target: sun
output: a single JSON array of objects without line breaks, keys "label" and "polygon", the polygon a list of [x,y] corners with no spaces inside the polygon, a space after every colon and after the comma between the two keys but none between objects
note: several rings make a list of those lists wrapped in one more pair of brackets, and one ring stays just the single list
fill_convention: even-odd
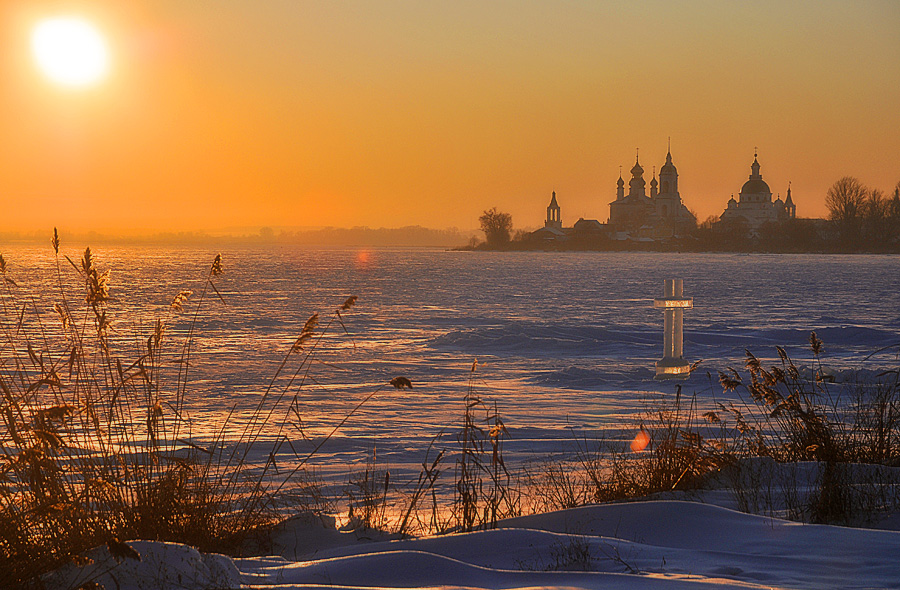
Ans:
[{"label": "sun", "polygon": [[75,17],[60,17],[41,21],[34,29],[32,35],[32,50],[36,61],[41,71],[52,81],[67,87],[85,87],[97,83],[107,75],[109,68],[109,54],[105,40],[99,31],[88,21]]}]

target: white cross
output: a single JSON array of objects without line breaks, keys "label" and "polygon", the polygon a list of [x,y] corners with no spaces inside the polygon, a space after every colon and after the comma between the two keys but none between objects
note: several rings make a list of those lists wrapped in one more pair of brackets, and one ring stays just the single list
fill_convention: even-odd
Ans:
[{"label": "white cross", "polygon": [[690,366],[683,358],[683,310],[693,308],[692,298],[683,298],[683,279],[665,279],[665,298],[654,299],[654,308],[662,308],[664,312],[664,356],[656,365],[656,378],[686,377],[690,372]]}]

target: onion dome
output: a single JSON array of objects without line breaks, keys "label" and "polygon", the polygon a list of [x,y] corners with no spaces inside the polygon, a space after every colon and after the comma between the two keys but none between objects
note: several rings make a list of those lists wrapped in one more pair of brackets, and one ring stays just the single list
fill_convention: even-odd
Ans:
[{"label": "onion dome", "polygon": [[633,198],[645,198],[645,182],[643,178],[643,170],[636,158],[636,162],[634,166],[631,170],[632,178],[629,182],[629,196]]}]

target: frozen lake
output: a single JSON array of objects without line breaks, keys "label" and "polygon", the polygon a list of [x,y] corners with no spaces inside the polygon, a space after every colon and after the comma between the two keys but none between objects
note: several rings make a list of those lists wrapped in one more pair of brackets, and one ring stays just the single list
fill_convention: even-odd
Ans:
[{"label": "frozen lake", "polygon": [[[520,462],[572,449],[573,438],[608,428],[629,428],[648,400],[672,397],[676,383],[654,381],[654,364],[662,352],[662,312],[652,308],[652,298],[662,296],[664,278],[683,278],[685,295],[694,298],[694,308],[685,313],[685,358],[702,361],[699,370],[681,386],[705,405],[722,395],[715,372],[728,366],[742,367],[745,348],[770,359],[781,344],[801,365],[810,361],[807,342],[812,329],[825,341],[825,363],[838,368],[856,365],[868,356],[867,368],[896,367],[900,328],[900,256],[676,254],[662,253],[501,253],[390,249],[319,249],[278,247],[208,248],[94,247],[96,265],[111,270],[113,333],[123,356],[140,349],[158,316],[169,322],[170,345],[178,344],[194,309],[173,317],[167,306],[182,288],[199,292],[212,259],[221,250],[225,272],[215,283],[225,303],[210,295],[198,315],[187,405],[194,438],[200,442],[232,406],[238,415],[254,406],[309,315],[320,311],[323,323],[350,294],[359,296],[358,305],[344,317],[348,335],[334,324],[302,389],[295,391],[298,417],[288,430],[299,448],[330,431],[364,396],[397,375],[410,378],[414,390],[387,389],[373,397],[323,448],[317,462],[326,475],[345,477],[348,470],[373,458],[399,472],[416,470],[429,443],[442,432],[452,433],[459,423],[474,359],[480,363],[473,386],[484,401],[497,404],[511,433],[505,453]],[[3,252],[18,287],[17,297],[34,296],[51,325],[55,268],[51,248],[15,246]],[[63,260],[64,280],[78,287],[75,271]],[[77,262],[83,251],[64,247],[64,253]]]}]

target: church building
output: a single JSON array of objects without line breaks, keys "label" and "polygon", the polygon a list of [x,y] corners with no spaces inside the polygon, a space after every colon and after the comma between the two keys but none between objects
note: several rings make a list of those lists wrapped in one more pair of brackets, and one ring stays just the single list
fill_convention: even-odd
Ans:
[{"label": "church building", "polygon": [[617,182],[617,193],[616,200],[610,203],[609,225],[620,231],[636,232],[653,237],[669,237],[675,234],[681,227],[693,224],[696,220],[692,214],[683,203],[678,188],[678,174],[672,160],[671,149],[668,150],[665,163],[660,170],[658,182],[655,172],[651,181],[649,195],[646,191],[646,184],[643,177],[643,170],[637,158],[634,166],[631,170],[632,177],[629,181],[629,192],[625,193],[624,181],[621,174]]},{"label": "church building", "polygon": [[727,207],[720,217],[721,221],[743,221],[750,228],[756,228],[768,222],[776,222],[796,218],[796,207],[792,201],[790,183],[784,202],[779,196],[773,203],[771,190],[760,174],[760,165],[755,152],[749,180],[744,183],[739,194],[739,200],[735,200],[733,195],[728,202]]},{"label": "church building", "polygon": [[554,191],[547,209],[546,219],[543,227],[531,233],[529,239],[543,242],[562,241],[573,239],[595,239],[601,235],[606,236],[606,226],[596,220],[580,218],[572,227],[562,227],[561,210],[557,200],[556,192]]},{"label": "church building", "polygon": [[562,228],[561,210],[556,197],[556,192],[554,191],[547,209],[547,216],[543,227],[531,233],[531,239],[537,240],[548,241],[566,240],[571,232],[571,228]]}]

